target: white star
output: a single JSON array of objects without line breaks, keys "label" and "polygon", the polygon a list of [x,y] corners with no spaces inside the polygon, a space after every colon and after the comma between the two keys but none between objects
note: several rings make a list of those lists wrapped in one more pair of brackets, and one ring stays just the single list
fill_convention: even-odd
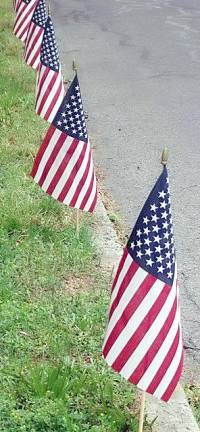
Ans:
[{"label": "white star", "polygon": [[166,266],[169,270],[170,269],[172,265],[171,262],[167,262]]},{"label": "white star", "polygon": [[165,248],[168,249],[169,249],[170,245],[170,244],[168,240],[165,244]]},{"label": "white star", "polygon": [[165,233],[164,234],[164,239],[168,239],[169,237],[169,233],[167,232]]},{"label": "white star", "polygon": [[145,227],[144,230],[144,234],[148,235],[148,234],[150,231],[148,227]]},{"label": "white star", "polygon": [[160,255],[161,256],[156,257],[157,262],[162,264],[162,262],[164,258]]},{"label": "white star", "polygon": [[147,256],[151,257],[151,254],[154,252],[150,250],[152,249],[149,248],[145,250],[145,255],[149,255]]},{"label": "white star", "polygon": [[151,218],[152,222],[158,222],[156,221],[160,218],[159,217],[158,218],[156,214],[152,215]]},{"label": "white star", "polygon": [[155,212],[158,207],[154,204],[150,205],[150,207],[151,211]]},{"label": "white star", "polygon": [[161,267],[160,265],[157,270],[158,272],[159,273],[163,273],[164,269],[164,268],[161,263]]},{"label": "white star", "polygon": [[150,245],[151,242],[152,244],[152,241],[148,238],[146,239],[144,239],[144,244],[148,246]]},{"label": "white star", "polygon": [[79,85],[78,84],[75,88],[78,92],[80,88],[79,89]]},{"label": "white star", "polygon": [[141,251],[137,251],[136,253],[137,257],[141,258],[143,254]]},{"label": "white star", "polygon": [[153,228],[153,232],[159,233],[157,232],[161,229],[157,226],[159,225],[154,225]]},{"label": "white star", "polygon": [[130,246],[132,250],[133,250],[135,246],[134,242],[132,242]]},{"label": "white star", "polygon": [[80,137],[83,136],[83,132],[79,132],[79,135]]},{"label": "white star", "polygon": [[173,275],[173,274],[170,270],[170,272],[168,272],[167,276],[169,276],[167,277],[171,279]]},{"label": "white star", "polygon": [[165,190],[163,190],[159,192],[159,198],[163,198],[163,200],[166,194],[164,191]]},{"label": "white star", "polygon": [[60,115],[62,115],[62,117],[66,117],[66,113],[64,112]]},{"label": "white star", "polygon": [[71,104],[74,106],[78,105],[77,104],[75,101]]},{"label": "white star", "polygon": [[74,110],[74,113],[76,113],[78,112],[78,108],[74,108],[73,112]]},{"label": "white star", "polygon": [[163,201],[161,202],[160,203],[160,207],[165,209],[167,205],[168,204],[164,201]]},{"label": "white star", "polygon": [[143,243],[139,240],[138,239],[136,243],[137,247],[139,247],[140,248],[142,244]]},{"label": "white star", "polygon": [[148,224],[149,220],[148,217],[144,217],[143,219],[143,223],[146,224]]},{"label": "white star", "polygon": [[166,255],[166,259],[170,259],[171,254],[170,254],[169,250],[165,255]]},{"label": "white star", "polygon": [[77,130],[75,128],[74,130],[73,128],[72,133],[76,134]]},{"label": "white star", "polygon": [[69,118],[70,122],[73,122],[74,118],[72,116]]},{"label": "white star", "polygon": [[160,245],[159,245],[155,247],[155,252],[160,253],[161,253],[161,251],[163,248],[162,249]]},{"label": "white star", "polygon": [[59,121],[57,121],[57,125],[60,126],[62,125],[62,123],[59,119]]},{"label": "white star", "polygon": [[162,238],[158,235],[154,237],[154,242],[155,242],[159,243],[161,239]]},{"label": "white star", "polygon": [[66,108],[70,108],[70,104],[68,103],[66,106]]},{"label": "white star", "polygon": [[146,260],[146,265],[147,265],[151,267],[152,267],[152,266],[154,262],[154,261],[151,260],[153,259],[149,258],[150,259]]},{"label": "white star", "polygon": [[167,217],[167,212],[166,211],[161,214],[161,218],[162,218],[166,219]]},{"label": "white star", "polygon": [[138,229],[136,234],[139,238],[141,236],[142,232],[139,228],[139,231]]},{"label": "white star", "polygon": [[168,222],[166,220],[163,224],[162,222],[163,229],[167,229],[168,227]]},{"label": "white star", "polygon": [[74,94],[73,96],[72,94],[71,99],[74,100],[75,98]]}]

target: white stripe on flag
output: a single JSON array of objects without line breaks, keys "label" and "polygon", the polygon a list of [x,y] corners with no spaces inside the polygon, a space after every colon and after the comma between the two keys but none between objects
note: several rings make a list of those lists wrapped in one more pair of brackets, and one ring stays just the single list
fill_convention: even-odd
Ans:
[{"label": "white stripe on flag", "polygon": [[[162,308],[155,319],[147,332],[146,332],[144,337],[130,357],[120,372],[127,380],[131,376],[133,372],[143,358],[146,352],[147,352],[159,333],[169,315],[171,309],[173,304],[176,297],[176,287],[171,289],[169,294]],[[134,314],[132,319],[134,318],[135,314]]]},{"label": "white stripe on flag", "polygon": [[[157,299],[162,291],[164,286],[163,282],[157,279],[153,285],[152,285],[151,289],[147,294],[134,313],[129,320],[127,324],[123,330],[115,341],[106,357],[106,360],[109,365],[112,365],[115,360],[121,352],[130,339],[133,334],[146,316]],[[120,316],[117,317],[120,319]]]},{"label": "white stripe on flag", "polygon": [[90,184],[93,174],[93,167],[92,162],[90,157],[90,165],[87,177],[84,184],[76,201],[75,205],[76,209],[77,207],[80,208],[80,206],[84,198]]},{"label": "white stripe on flag", "polygon": [[106,336],[106,340],[109,337],[113,329],[117,323],[125,309],[134,295],[138,290],[140,286],[146,277],[147,276],[147,272],[140,267],[139,267],[130,282],[127,286],[122,296],[109,321]]},{"label": "white stripe on flag", "polygon": [[169,365],[163,378],[156,389],[154,393],[154,397],[155,395],[157,398],[161,398],[162,396],[165,392],[174,376],[175,373],[179,366],[183,350],[182,343],[182,333],[180,329],[179,343],[175,354],[170,365]]},{"label": "white stripe on flag", "polygon": [[138,387],[144,390],[146,390],[152,381],[155,375],[159,369],[163,362],[166,356],[170,350],[170,348],[175,337],[180,323],[179,315],[176,313],[174,320],[170,329],[166,337],[163,341],[161,346],[159,350],[156,354],[148,368],[145,371],[145,372],[142,377],[138,383]]},{"label": "white stripe on flag", "polygon": [[[93,202],[96,192],[96,179],[95,175],[94,175],[92,187],[92,189],[90,193],[89,197],[85,205],[83,210],[86,211],[88,211],[90,208]],[[91,161],[93,169],[94,172],[93,160],[92,162],[92,158],[91,156]]]},{"label": "white stripe on flag", "polygon": [[42,65],[39,75],[39,78],[37,91],[39,91],[41,89],[39,97],[37,101],[36,107],[36,111],[38,111],[42,102],[44,96],[54,75],[56,73],[50,69],[47,76],[44,82],[41,87],[41,83],[43,76],[45,73],[47,69],[47,68]]},{"label": "white stripe on flag", "polygon": [[90,149],[89,145],[86,145],[86,151],[84,157],[84,158],[79,169],[67,194],[66,195],[64,200],[63,203],[68,204],[70,203],[74,195],[83,175],[85,171],[88,160],[88,156],[90,153]]},{"label": "white stripe on flag", "polygon": [[[51,90],[44,104],[41,113],[40,111],[40,116],[43,117],[44,117],[48,110],[59,87],[60,85],[61,79],[61,75],[59,74],[61,73],[57,74],[56,81],[55,81]],[[62,102],[62,100],[59,95],[58,99],[52,108],[51,113],[48,118],[49,122],[53,121],[54,118]],[[47,89],[46,80],[45,82],[45,86]]]},{"label": "white stripe on flag", "polygon": [[59,138],[62,133],[60,130],[56,129],[52,136],[44,153],[40,161],[36,175],[34,176],[34,180],[38,183],[41,177],[45,166]]},{"label": "white stripe on flag", "polygon": [[[57,199],[71,174],[72,171],[80,155],[84,144],[82,143],[84,142],[79,142],[79,143],[71,156],[66,168],[65,169],[53,192],[52,194],[55,199]],[[62,162],[62,159],[65,157],[67,150],[66,150],[64,155],[60,161],[59,166]],[[56,167],[59,168],[59,167],[60,166]]]}]

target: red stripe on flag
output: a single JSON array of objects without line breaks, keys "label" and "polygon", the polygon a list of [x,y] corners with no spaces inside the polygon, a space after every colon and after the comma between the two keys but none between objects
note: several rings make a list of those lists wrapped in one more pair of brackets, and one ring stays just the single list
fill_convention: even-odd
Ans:
[{"label": "red stripe on flag", "polygon": [[64,186],[58,198],[59,201],[63,202],[78,172],[83,162],[86,151],[86,145],[84,145],[82,149],[81,153],[78,159],[71,172],[69,177]]},{"label": "red stripe on flag", "polygon": [[86,166],[85,171],[80,181],[79,182],[73,197],[69,205],[73,207],[74,207],[81,192],[83,185],[85,182],[86,181],[90,166],[91,162],[91,159],[89,155],[88,161]]},{"label": "red stripe on flag", "polygon": [[[77,139],[73,139],[68,150],[64,157],[60,162],[60,164],[49,186],[46,192],[50,195],[52,194],[60,179],[63,173],[71,159],[72,156],[76,148],[79,141]],[[66,142],[66,137],[68,136],[63,133],[63,136],[65,136],[65,140]],[[56,157],[57,155],[58,151],[57,153],[56,151]],[[54,162],[51,162],[51,166],[52,164]]]},{"label": "red stripe on flag", "polygon": [[58,139],[49,157],[43,170],[42,175],[39,181],[39,184],[42,188],[43,183],[44,183],[53,164],[59,152],[63,146],[67,138],[65,134],[61,132],[61,134]]},{"label": "red stripe on flag", "polygon": [[[120,316],[117,322],[111,332],[106,342],[105,346],[103,350],[103,355],[106,357],[112,346],[116,341],[122,331],[123,331],[131,317],[142,302],[154,284],[156,280],[156,278],[150,274],[148,274],[139,287]],[[130,339],[117,358],[112,366],[115,370],[119,371],[122,367],[121,364],[126,362],[131,353],[135,348],[135,340],[138,335],[138,328],[141,328],[143,333],[142,325],[144,326],[145,321],[155,304],[155,302],[147,315],[142,322]],[[137,265],[134,261],[132,262]],[[145,329],[146,332],[146,326]]]},{"label": "red stripe on flag", "polygon": [[34,178],[36,174],[42,158],[44,153],[45,153],[46,149],[47,148],[50,141],[56,129],[54,126],[55,125],[51,125],[49,129],[38,152],[36,156],[32,170],[30,175]]},{"label": "red stripe on flag", "polygon": [[89,213],[90,211],[92,213],[94,210],[97,200],[97,188],[96,191],[94,199],[92,204],[89,209]]},{"label": "red stripe on flag", "polygon": [[50,115],[61,93],[63,85],[61,81],[59,85],[59,86],[49,106],[44,116],[44,119],[48,121]]},{"label": "red stripe on flag", "polygon": [[151,347],[149,349],[145,354],[143,358],[133,373],[129,378],[129,381],[135,384],[137,384],[140,380],[150,365],[160,348],[164,342],[174,320],[176,313],[176,306],[177,302],[176,299],[175,299],[171,310],[168,317],[156,338],[152,343]]},{"label": "red stripe on flag", "polygon": [[47,77],[50,72],[50,69],[46,67],[44,71],[43,72],[42,78],[40,78],[42,66],[41,64],[39,71],[38,72],[38,79],[39,77],[37,89],[36,104],[37,105],[39,97],[40,97],[41,91],[45,81]]},{"label": "red stripe on flag", "polygon": [[178,381],[179,381],[182,371],[183,367],[183,363],[184,357],[183,351],[182,350],[182,354],[180,362],[176,372],[173,377],[167,389],[163,395],[161,399],[167,402],[170,398],[175,389],[176,386]]},{"label": "red stripe on flag", "polygon": [[177,331],[176,335],[168,352],[165,358],[150,384],[147,389],[146,391],[152,394],[156,391],[156,390],[172,361],[176,352],[177,348],[179,344],[180,334],[180,327]]},{"label": "red stripe on flag", "polygon": [[[47,99],[53,88],[57,78],[57,73],[55,72],[45,92],[38,108],[38,109],[37,113],[40,114],[45,104]],[[40,85],[40,92],[41,90],[41,83]],[[50,69],[48,68],[47,68],[48,70]]]},{"label": "red stripe on flag", "polygon": [[[156,318],[165,302],[168,295],[165,284],[162,291],[149,311],[135,332],[131,337],[117,358],[112,365],[113,369],[120,372],[122,368],[128,360],[152,325],[152,324]],[[145,285],[144,294],[140,293],[141,297],[141,304],[143,300],[146,294],[146,287]]]},{"label": "red stripe on flag", "polygon": [[123,267],[126,259],[128,255],[128,250],[126,246],[124,249],[124,251],[120,261],[116,274],[112,285],[111,292],[111,294],[118,280],[119,276],[119,274],[120,274]]},{"label": "red stripe on flag", "polygon": [[[123,279],[119,288],[116,296],[111,306],[109,313],[109,319],[111,319],[113,313],[118,305],[121,298],[131,281],[139,267],[139,265],[134,261],[132,261],[128,270]],[[155,281],[155,277],[153,282],[154,283]]]},{"label": "red stripe on flag", "polygon": [[93,188],[94,180],[94,171],[93,171],[91,180],[89,186],[85,195],[80,205],[80,209],[84,210],[85,207],[91,194]]}]

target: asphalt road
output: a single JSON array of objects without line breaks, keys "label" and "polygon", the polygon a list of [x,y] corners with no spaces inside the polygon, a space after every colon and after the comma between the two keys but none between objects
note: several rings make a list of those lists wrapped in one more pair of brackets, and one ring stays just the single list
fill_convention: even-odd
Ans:
[{"label": "asphalt road", "polygon": [[89,132],[95,144],[96,162],[105,173],[106,187],[120,206],[127,225],[127,233],[131,229],[140,209],[161,169],[159,164],[161,152],[164,145],[168,146],[170,151],[169,170],[172,196],[176,243],[181,291],[182,316],[185,345],[195,349],[187,349],[186,368],[189,361],[189,379],[200,378],[200,221],[199,213],[200,209],[200,31],[200,0],[51,0],[52,17],[54,19],[64,73],[67,78],[72,78],[71,64],[74,57],[79,65],[79,75],[84,103],[89,115]]}]

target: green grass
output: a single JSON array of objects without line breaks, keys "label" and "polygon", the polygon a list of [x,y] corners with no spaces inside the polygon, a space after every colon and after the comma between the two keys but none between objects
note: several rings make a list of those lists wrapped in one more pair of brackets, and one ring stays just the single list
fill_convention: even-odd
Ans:
[{"label": "green grass", "polygon": [[109,278],[98,273],[98,255],[91,240],[91,231],[92,217],[86,215],[82,216],[79,241],[76,236],[74,211],[58,203],[45,194],[34,183],[29,175],[34,158],[48,125],[34,114],[34,98],[35,74],[22,62],[22,44],[12,36],[13,13],[11,1],[1,0],[0,13],[0,211],[0,349],[1,356],[0,371],[0,432],[125,432],[137,430],[137,423],[133,410],[135,389],[110,370],[100,356],[109,297],[107,289]]},{"label": "green grass", "polygon": [[198,424],[200,427],[200,387],[196,385],[191,385],[193,384],[185,386],[185,391],[188,398],[188,400],[192,409]]}]

